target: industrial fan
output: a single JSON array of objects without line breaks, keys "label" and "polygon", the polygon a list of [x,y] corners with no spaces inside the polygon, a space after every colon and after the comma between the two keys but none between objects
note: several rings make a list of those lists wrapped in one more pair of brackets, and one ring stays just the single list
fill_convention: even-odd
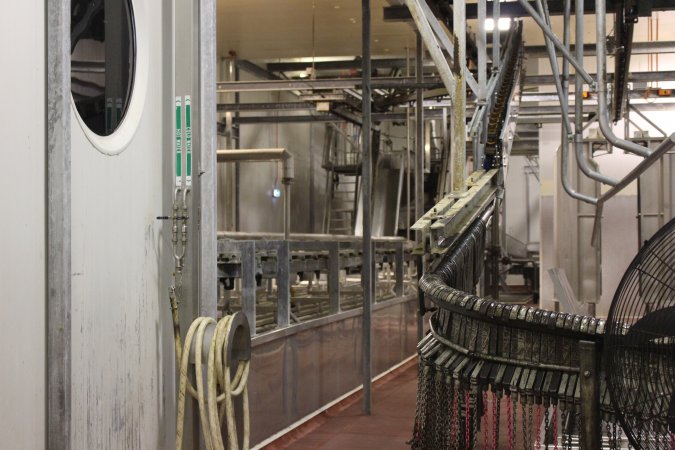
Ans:
[{"label": "industrial fan", "polygon": [[626,271],[615,294],[608,316],[604,353],[605,357],[607,384],[616,415],[633,446],[642,449],[675,449],[675,218],[663,227],[643,246]]}]

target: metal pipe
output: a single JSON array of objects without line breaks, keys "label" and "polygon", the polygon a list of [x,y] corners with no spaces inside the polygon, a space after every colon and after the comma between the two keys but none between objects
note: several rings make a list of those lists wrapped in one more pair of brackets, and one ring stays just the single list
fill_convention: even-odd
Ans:
[{"label": "metal pipe", "polygon": [[[411,211],[411,132],[411,119],[410,108],[407,108],[405,113],[406,125],[406,221],[406,238],[410,241]],[[411,77],[410,54],[410,49],[406,46],[406,76]]]},{"label": "metal pipe", "polygon": [[[568,85],[569,81],[569,65],[566,59],[563,59],[563,74],[562,85],[556,84],[560,89],[558,93],[561,100],[561,106],[563,118],[562,122],[563,126],[561,130],[561,179],[564,190],[573,198],[592,204],[597,204],[598,199],[575,191],[571,186],[568,177],[568,172],[569,138],[571,132],[568,112],[569,106],[569,97],[566,92],[563,96],[563,89],[569,89]],[[570,0],[565,0],[564,5],[564,32],[563,34],[564,44],[567,48],[570,44],[570,19],[571,9]],[[546,39],[547,47],[549,51],[552,67],[555,67],[554,72],[554,77],[557,69],[557,59],[554,54],[552,55],[553,48],[550,44],[550,40]],[[548,11],[542,7],[541,0],[536,0],[541,11],[546,13],[545,16],[548,20]],[[579,78],[579,71],[577,75]]]},{"label": "metal pipe", "polygon": [[492,53],[492,72],[495,73],[499,70],[500,56],[500,31],[498,26],[498,22],[500,17],[500,1],[493,1],[493,20],[494,26],[493,30]]},{"label": "metal pipe", "polygon": [[606,11],[605,0],[596,0],[596,18],[597,38],[596,36],[597,72],[598,102],[598,119],[601,132],[611,144],[622,149],[640,156],[646,157],[650,155],[651,151],[645,147],[629,141],[622,139],[615,135],[609,122],[607,102],[607,87],[605,79],[606,63]]},{"label": "metal pipe", "polygon": [[[550,38],[544,32],[544,38],[548,54],[553,76],[556,91],[562,112],[562,119],[563,129],[567,136],[565,138],[566,142],[571,134],[571,125],[568,113],[568,93],[563,91],[563,87],[554,46]],[[536,4],[540,14],[544,17],[546,25],[549,26],[550,22],[547,5],[542,4],[542,0],[536,0]],[[566,33],[564,46],[569,45],[569,30],[567,27],[565,33]],[[563,58],[563,68],[568,61]],[[565,26],[569,26],[569,21],[564,21]]]},{"label": "metal pipe", "polygon": [[600,201],[603,203],[614,196],[642,174],[654,163],[657,161],[670,150],[675,147],[675,132],[669,136],[646,158],[619,182],[600,197]]},{"label": "metal pipe", "polygon": [[291,194],[290,183],[286,182],[284,185],[284,239],[289,241],[290,235],[290,216],[291,216],[290,212],[291,200],[290,198]]},{"label": "metal pipe", "polygon": [[294,178],[294,164],[293,155],[284,148],[271,148],[267,149],[251,149],[229,150],[217,150],[216,154],[218,163],[233,162],[249,162],[280,161],[282,164],[282,182],[284,186],[283,215],[283,223],[284,239],[288,240],[290,235],[290,219],[291,193],[290,186]]},{"label": "metal pipe", "polygon": [[[597,181],[613,186],[617,184],[618,180],[612,178],[604,175],[594,170],[590,165],[583,148],[583,81],[578,71],[575,76],[575,96],[574,113],[575,123],[574,144],[577,164],[583,173],[588,177]],[[583,50],[584,34],[584,0],[575,0],[575,7],[576,30],[575,43],[575,50],[577,61],[582,65],[584,54]]]},{"label": "metal pipe", "polygon": [[371,15],[370,0],[362,0],[362,75],[363,79],[362,88],[362,190],[363,254],[362,269],[363,307],[362,330],[363,388],[364,392],[363,405],[364,414],[370,415],[372,406],[371,390],[372,384],[372,332],[371,325],[373,290],[373,267],[371,217],[372,164],[371,147],[372,132],[371,126]]},{"label": "metal pipe", "polygon": [[654,128],[665,137],[667,137],[667,133],[661,128],[657,125],[651,120],[643,113],[637,108],[633,105],[629,105],[629,108],[635,112],[644,120],[650,125]]},{"label": "metal pipe", "polygon": [[282,180],[294,180],[294,164],[293,155],[287,150],[283,148],[269,148],[267,149],[259,149],[217,150],[217,162],[247,162],[278,161],[282,161]]},{"label": "metal pipe", "polygon": [[[415,164],[415,220],[419,219],[424,213],[424,137],[424,123],[423,92],[420,90],[416,90],[416,107],[415,111],[416,115]],[[423,65],[424,45],[421,33],[418,31],[416,34],[416,67],[415,74],[417,83],[423,81]],[[418,245],[421,241],[421,234],[418,233],[416,239]]]},{"label": "metal pipe", "polygon": [[[419,89],[416,92],[416,111],[415,170],[415,220],[418,220],[424,213],[424,140],[425,136],[424,123],[424,109],[423,104],[424,100],[423,91]],[[416,82],[422,82],[424,78],[423,69],[424,44],[421,35],[418,30],[416,34],[416,67],[415,72]],[[418,293],[417,336],[419,341],[423,337],[424,331],[424,316],[426,312],[424,294],[418,287]],[[418,283],[424,269],[421,257],[417,257],[416,264]],[[422,245],[423,234],[419,230],[416,234],[416,244]]]},{"label": "metal pipe", "polygon": [[455,82],[455,89],[452,96],[453,102],[451,121],[451,130],[452,146],[451,151],[452,185],[452,192],[456,194],[462,193],[466,190],[465,181],[466,151],[466,86],[464,72],[466,61],[466,37],[465,0],[453,0],[453,32],[456,48],[456,54],[454,68]]},{"label": "metal pipe", "polygon": [[575,59],[569,51],[551,30],[549,25],[546,24],[544,20],[532,7],[527,0],[519,0],[519,2],[530,16],[532,17],[542,30],[546,36],[550,39],[554,46],[558,48],[561,52],[563,57],[570,62],[588,84],[593,85],[593,79]]},{"label": "metal pipe", "polygon": [[478,0],[478,30],[477,41],[478,53],[477,57],[478,61],[478,97],[479,103],[485,101],[486,95],[486,76],[487,68],[486,64],[487,54],[487,36],[485,27],[486,15],[486,0]]},{"label": "metal pipe", "polygon": [[657,161],[675,146],[675,132],[669,136],[646,158],[639,164],[616,185],[603,194],[598,201],[596,210],[594,227],[592,239],[592,243],[595,243],[598,235],[603,208],[605,202],[613,197],[617,194],[648,169],[651,165]]}]

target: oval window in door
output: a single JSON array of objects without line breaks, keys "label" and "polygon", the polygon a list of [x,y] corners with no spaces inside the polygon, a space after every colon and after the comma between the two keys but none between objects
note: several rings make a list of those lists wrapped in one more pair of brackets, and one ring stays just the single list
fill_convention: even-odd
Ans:
[{"label": "oval window in door", "polygon": [[122,122],[129,105],[134,82],[135,50],[135,36],[132,6],[130,0],[71,0],[71,90],[75,106],[82,120],[91,131],[100,136],[112,135]]}]

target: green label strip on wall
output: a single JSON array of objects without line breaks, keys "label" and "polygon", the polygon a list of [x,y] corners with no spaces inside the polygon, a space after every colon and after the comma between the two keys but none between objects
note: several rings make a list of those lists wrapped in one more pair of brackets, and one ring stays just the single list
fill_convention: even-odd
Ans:
[{"label": "green label strip on wall", "polygon": [[121,98],[117,98],[116,100],[115,111],[115,117],[116,121],[115,125],[116,127],[120,125],[122,118],[122,109],[123,103]]},{"label": "green label strip on wall", "polygon": [[175,183],[176,187],[182,187],[182,153],[181,149],[182,141],[182,124],[181,117],[182,101],[181,97],[175,97],[175,118],[176,122],[175,127],[175,164],[176,176]]},{"label": "green label strip on wall", "polygon": [[113,99],[111,98],[107,98],[106,101],[105,116],[105,120],[106,134],[110,134],[112,132],[113,126],[112,119],[113,121]]},{"label": "green label strip on wall", "polygon": [[186,186],[189,187],[192,185],[192,141],[191,118],[191,96],[187,95],[185,97],[185,129],[186,151]]}]

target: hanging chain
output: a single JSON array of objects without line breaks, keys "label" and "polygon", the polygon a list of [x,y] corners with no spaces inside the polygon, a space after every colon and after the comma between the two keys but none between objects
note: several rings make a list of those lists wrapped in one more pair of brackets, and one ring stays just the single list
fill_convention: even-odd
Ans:
[{"label": "hanging chain", "polygon": [[452,408],[452,413],[451,436],[451,442],[453,446],[460,447],[457,445],[458,441],[457,436],[458,412],[458,387],[456,383],[455,383],[453,391]]},{"label": "hanging chain", "polygon": [[497,412],[498,402],[496,395],[492,392],[492,435],[493,449],[496,448],[497,442],[497,429],[499,425],[499,421]]},{"label": "hanging chain", "polygon": [[568,436],[570,435],[569,428],[569,424],[568,422],[570,415],[568,410],[563,410],[561,414],[561,438],[563,449],[570,450],[568,443]]},{"label": "hanging chain", "polygon": [[465,436],[466,450],[470,450],[470,393],[468,388],[465,395]]},{"label": "hanging chain", "polygon": [[[521,408],[522,425],[523,437],[523,446],[525,450],[528,448],[530,441],[528,433],[527,418],[526,406],[522,403]],[[531,407],[532,406],[528,405],[529,414],[531,418]]]},{"label": "hanging chain", "polygon": [[612,437],[611,426],[609,422],[610,421],[605,421],[605,430],[607,437],[609,448],[611,450],[616,450],[616,447],[614,442],[613,444]]},{"label": "hanging chain", "polygon": [[559,450],[558,443],[558,408],[557,404],[553,406],[553,438],[554,450]]},{"label": "hanging chain", "polygon": [[511,398],[509,395],[506,400],[507,416],[507,421],[508,431],[507,429],[509,445],[509,450],[513,450],[513,440],[512,442],[513,432],[512,428],[513,426],[513,422],[512,411]]},{"label": "hanging chain", "polygon": [[487,412],[488,408],[487,399],[487,391],[483,391],[483,396],[482,394],[483,402],[483,425],[484,429],[483,431],[484,443],[484,447],[486,450],[489,448],[488,429],[488,416]]},{"label": "hanging chain", "polygon": [[546,450],[548,450],[549,442],[548,444],[549,430],[550,425],[549,414],[549,408],[544,409],[544,445]]},{"label": "hanging chain", "polygon": [[495,430],[493,438],[493,450],[497,450],[499,439],[500,416],[501,408],[501,402],[494,392],[493,395],[493,400],[496,404],[496,423]]},{"label": "hanging chain", "polygon": [[511,437],[510,441],[511,449],[509,450],[514,450],[516,447],[516,440],[517,432],[516,434],[517,426],[517,411],[518,403],[513,400],[517,400],[514,393],[514,397],[508,396],[511,400],[512,408],[512,412],[513,422],[511,426]]},{"label": "hanging chain", "polygon": [[472,418],[473,430],[471,442],[471,449],[475,449],[477,447],[477,443],[479,431],[479,426],[480,418],[478,408],[478,404],[479,398],[477,388],[473,397],[473,413]]},{"label": "hanging chain", "polygon": [[574,411],[575,416],[576,428],[579,442],[583,441],[582,440],[583,433],[581,421],[581,412],[575,409],[575,413]]},{"label": "hanging chain", "polygon": [[542,408],[541,404],[537,404],[536,411],[535,422],[531,425],[535,434],[535,449],[540,450],[541,448],[541,431],[540,427]]}]

